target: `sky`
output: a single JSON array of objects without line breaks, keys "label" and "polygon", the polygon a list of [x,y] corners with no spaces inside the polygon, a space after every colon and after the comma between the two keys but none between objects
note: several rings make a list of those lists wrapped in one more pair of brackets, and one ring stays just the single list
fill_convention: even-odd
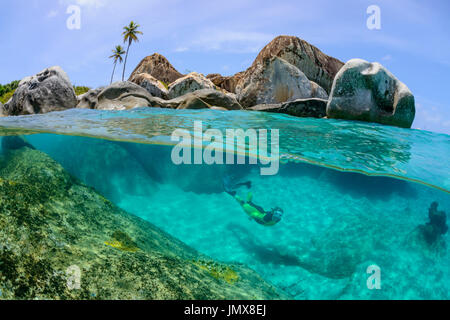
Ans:
[{"label": "sky", "polygon": [[[66,71],[73,84],[94,87],[109,84],[113,65],[109,57],[115,45],[122,44],[122,28],[132,20],[141,25],[142,36],[139,43],[132,45],[127,66],[127,78],[141,59],[156,52],[164,55],[182,73],[196,71],[204,74],[215,73],[230,75],[249,68],[259,51],[277,35],[295,35],[316,46],[325,53],[346,62],[354,57],[381,63],[410,88],[416,99],[416,118],[414,128],[450,134],[450,110],[448,101],[450,65],[450,0],[339,0],[279,0],[275,1],[257,0],[189,0],[2,0],[0,14],[0,34],[2,43],[0,57],[0,83],[4,84],[36,73],[50,66],[59,65]],[[366,11],[371,4],[380,7],[380,29],[369,29],[366,24],[370,16]],[[72,15],[66,11],[73,5],[80,7],[80,29],[67,28],[67,21]],[[119,65],[115,79],[120,80],[122,69]]]}]

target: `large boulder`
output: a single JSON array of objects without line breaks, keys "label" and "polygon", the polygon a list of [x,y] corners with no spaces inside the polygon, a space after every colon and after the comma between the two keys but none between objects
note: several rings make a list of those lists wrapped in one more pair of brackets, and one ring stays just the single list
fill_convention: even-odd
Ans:
[{"label": "large boulder", "polygon": [[135,83],[139,85],[148,91],[152,96],[157,97],[164,99],[168,99],[168,90],[161,81],[158,80],[154,77],[149,74],[145,73],[141,73],[132,76],[129,81]]},{"label": "large boulder", "polygon": [[320,86],[325,89],[326,92],[330,92],[334,78],[337,73],[344,64],[344,63],[323,53],[316,47],[297,37],[291,36],[278,36],[267,45],[259,54],[251,67],[246,73],[251,72],[251,69],[256,68],[266,60],[275,56],[283,59],[297,67],[305,74],[308,79],[315,82]]},{"label": "large boulder", "polygon": [[185,95],[176,99],[171,100],[174,101],[180,101],[177,109],[192,109],[211,108],[229,110],[241,110],[242,106],[238,102],[235,97],[214,89],[202,89]]},{"label": "large boulder", "polygon": [[315,98],[309,99],[298,99],[294,101],[281,104],[268,104],[258,105],[250,108],[249,110],[258,111],[287,114],[292,116],[301,117],[305,117],[322,118],[326,116],[327,100]]},{"label": "large boulder", "polygon": [[208,79],[203,75],[196,72],[193,72],[181,78],[180,78],[174,82],[169,86],[169,98],[171,99],[179,97],[188,93],[203,89],[215,89],[215,85]]},{"label": "large boulder", "polygon": [[240,81],[236,89],[239,102],[245,109],[260,104],[266,104],[281,103],[303,98],[311,98],[313,93],[311,81],[305,75],[302,71],[282,58],[276,57],[272,57],[263,61],[247,71],[244,76]]},{"label": "large boulder", "polygon": [[146,90],[137,84],[130,82],[117,82],[105,88],[93,89],[84,94],[79,97],[79,103],[77,107],[81,108],[105,110],[124,110],[142,107],[151,107],[175,109],[202,109],[207,108],[225,110],[238,110],[243,109],[232,94],[226,94],[220,91],[213,89],[206,89],[198,90],[170,100],[166,100],[153,96]]},{"label": "large boulder", "polygon": [[328,104],[327,109],[327,117],[333,118],[374,122],[408,128],[410,128],[414,120],[415,114],[415,103],[414,96],[405,84],[401,82],[391,73],[379,63],[372,63],[359,59],[353,59],[348,62],[339,72],[336,76]]},{"label": "large boulder", "polygon": [[66,73],[58,66],[48,68],[33,76],[24,78],[19,85],[10,101],[3,107],[5,115],[16,115],[39,114],[68,109],[75,108],[78,102],[72,85]]},{"label": "large boulder", "polygon": [[239,81],[242,77],[244,73],[245,72],[240,72],[232,76],[223,76],[219,74],[213,74],[207,75],[207,78],[213,82],[216,86],[231,93],[236,93],[236,87]]},{"label": "large boulder", "polygon": [[326,100],[328,99],[328,95],[326,91],[316,83],[312,81],[311,80],[312,94],[312,98],[324,99]]},{"label": "large boulder", "polygon": [[130,80],[139,74],[144,73],[149,74],[158,80],[162,81],[167,85],[175,81],[183,76],[183,75],[176,70],[165,57],[157,53],[154,54],[143,59],[136,68],[131,75]]},{"label": "large boulder", "polygon": [[103,89],[97,96],[97,102],[94,109],[107,110],[124,110],[142,107],[157,107],[162,105],[164,100],[150,95],[144,88],[134,83],[126,81],[127,82],[117,82]]},{"label": "large boulder", "polygon": [[98,96],[100,92],[105,88],[101,87],[96,89],[91,89],[87,92],[77,97],[78,101],[77,108],[88,109],[94,109],[97,107],[98,101]]}]

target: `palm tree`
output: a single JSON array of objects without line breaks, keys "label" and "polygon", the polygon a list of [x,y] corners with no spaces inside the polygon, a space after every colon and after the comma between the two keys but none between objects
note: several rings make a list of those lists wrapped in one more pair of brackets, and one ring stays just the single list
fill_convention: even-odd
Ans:
[{"label": "palm tree", "polygon": [[111,84],[112,84],[117,62],[122,63],[123,61],[122,55],[125,54],[124,48],[120,45],[117,45],[114,50],[112,50],[113,53],[114,54],[109,57],[110,58],[114,59],[114,66],[111,78]]},{"label": "palm tree", "polygon": [[129,50],[130,47],[133,41],[138,42],[139,40],[137,36],[138,34],[142,35],[144,33],[141,33],[143,32],[136,30],[141,26],[131,21],[129,25],[124,27],[124,31],[122,35],[124,36],[124,43],[128,42],[128,47],[126,53],[125,61],[123,70],[122,81],[124,81],[126,66]]}]

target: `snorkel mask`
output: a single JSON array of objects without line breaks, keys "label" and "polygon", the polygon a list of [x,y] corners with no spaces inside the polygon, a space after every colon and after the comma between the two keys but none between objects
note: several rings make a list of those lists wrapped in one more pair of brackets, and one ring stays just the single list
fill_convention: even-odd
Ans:
[{"label": "snorkel mask", "polygon": [[284,212],[282,208],[277,207],[273,209],[272,208],[272,212],[273,220],[278,221],[280,221],[283,216]]}]

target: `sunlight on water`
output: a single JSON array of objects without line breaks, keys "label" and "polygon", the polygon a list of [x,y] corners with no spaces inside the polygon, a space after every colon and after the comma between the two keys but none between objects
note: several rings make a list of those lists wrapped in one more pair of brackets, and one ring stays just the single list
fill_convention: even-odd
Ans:
[{"label": "sunlight on water", "polygon": [[196,120],[202,121],[205,128],[224,130],[229,128],[276,129],[280,129],[280,151],[282,160],[307,162],[317,165],[328,166],[339,170],[354,171],[367,174],[392,176],[426,184],[450,192],[450,179],[448,173],[450,169],[450,136],[417,130],[406,130],[394,127],[356,122],[291,117],[286,115],[255,112],[234,111],[226,112],[210,110],[175,110],[151,108],[142,108],[129,111],[115,111],[71,110],[34,116],[25,116],[0,119],[0,134],[11,134],[13,129],[16,134],[26,134],[32,132],[42,132],[99,137],[114,140],[128,141],[151,144],[175,144],[169,140],[174,130],[183,129],[192,132]]}]

